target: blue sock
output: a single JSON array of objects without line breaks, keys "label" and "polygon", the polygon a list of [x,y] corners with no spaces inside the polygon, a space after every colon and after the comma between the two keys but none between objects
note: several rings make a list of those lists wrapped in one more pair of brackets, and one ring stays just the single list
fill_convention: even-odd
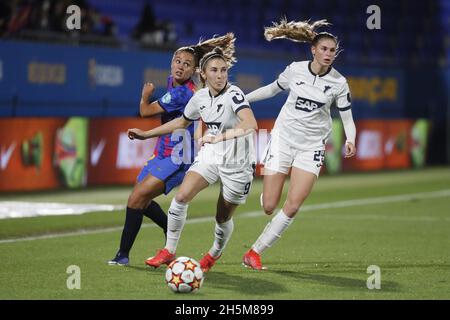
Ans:
[{"label": "blue sock", "polygon": [[165,234],[167,233],[167,216],[158,203],[154,201],[151,201],[151,202],[147,208],[143,212],[145,216],[149,218],[153,221],[162,229]]},{"label": "blue sock", "polygon": [[126,210],[126,215],[124,227],[122,233],[119,252],[120,256],[124,256],[128,257],[130,251],[136,238],[141,226],[143,220],[143,216],[144,210],[142,209],[135,209],[127,207]]}]

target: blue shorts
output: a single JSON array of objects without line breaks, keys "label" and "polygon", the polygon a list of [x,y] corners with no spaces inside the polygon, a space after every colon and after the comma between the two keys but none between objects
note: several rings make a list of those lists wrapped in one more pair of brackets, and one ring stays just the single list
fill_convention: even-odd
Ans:
[{"label": "blue shorts", "polygon": [[170,156],[163,158],[152,156],[147,162],[145,166],[142,169],[137,178],[137,182],[139,183],[143,180],[150,174],[155,177],[161,180],[165,183],[165,189],[164,194],[168,194],[172,189],[181,184],[186,173],[190,166],[190,164],[185,164],[183,163],[179,165],[173,163]]}]

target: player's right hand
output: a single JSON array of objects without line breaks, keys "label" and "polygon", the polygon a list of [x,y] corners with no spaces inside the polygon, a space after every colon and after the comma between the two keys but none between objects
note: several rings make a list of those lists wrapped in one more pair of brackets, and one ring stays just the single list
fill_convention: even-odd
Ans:
[{"label": "player's right hand", "polygon": [[345,145],[345,156],[343,157],[348,158],[353,157],[356,153],[356,148],[353,143],[347,141]]},{"label": "player's right hand", "polygon": [[132,128],[134,129],[128,129],[127,133],[130,140],[138,139],[139,140],[143,140],[147,139],[147,136],[145,135],[145,131],[142,130],[137,128]]},{"label": "player's right hand", "polygon": [[148,82],[144,84],[142,90],[142,97],[148,97],[152,96],[155,89],[153,83]]}]

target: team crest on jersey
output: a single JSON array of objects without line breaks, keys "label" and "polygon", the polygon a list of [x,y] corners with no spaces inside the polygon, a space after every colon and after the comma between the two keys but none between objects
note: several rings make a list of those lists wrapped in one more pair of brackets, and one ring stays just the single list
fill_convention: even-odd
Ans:
[{"label": "team crest on jersey", "polygon": [[167,104],[168,103],[171,101],[171,95],[168,91],[161,99],[162,102]]},{"label": "team crest on jersey", "polygon": [[295,109],[304,111],[306,112],[310,112],[316,109],[320,108],[326,104],[324,103],[323,103],[308,99],[300,97],[298,97],[296,102]]}]

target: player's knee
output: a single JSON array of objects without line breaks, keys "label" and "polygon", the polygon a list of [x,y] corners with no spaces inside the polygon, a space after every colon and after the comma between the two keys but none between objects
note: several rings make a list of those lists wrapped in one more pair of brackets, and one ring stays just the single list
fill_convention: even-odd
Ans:
[{"label": "player's knee", "polygon": [[224,223],[230,220],[231,219],[230,217],[222,216],[216,216],[216,222],[220,224]]},{"label": "player's knee", "polygon": [[181,203],[186,204],[190,202],[191,198],[188,192],[180,191],[176,194],[175,199],[178,203]]},{"label": "player's knee", "polygon": [[127,205],[129,208],[138,209],[143,209],[148,201],[144,196],[144,195],[139,192],[140,191],[133,190],[133,192],[129,195],[127,203]]},{"label": "player's knee", "polygon": [[297,201],[287,200],[283,208],[284,213],[288,216],[291,217],[295,216],[298,211],[300,208],[303,202],[304,201]]},{"label": "player's knee", "polygon": [[263,202],[263,209],[265,213],[265,214],[270,215],[276,210],[277,204],[276,202],[272,201],[267,201]]},{"label": "player's knee", "polygon": [[270,200],[271,199],[266,199],[263,193],[260,196],[260,204],[264,211],[266,215],[271,215],[275,209],[275,208],[277,204]]}]

